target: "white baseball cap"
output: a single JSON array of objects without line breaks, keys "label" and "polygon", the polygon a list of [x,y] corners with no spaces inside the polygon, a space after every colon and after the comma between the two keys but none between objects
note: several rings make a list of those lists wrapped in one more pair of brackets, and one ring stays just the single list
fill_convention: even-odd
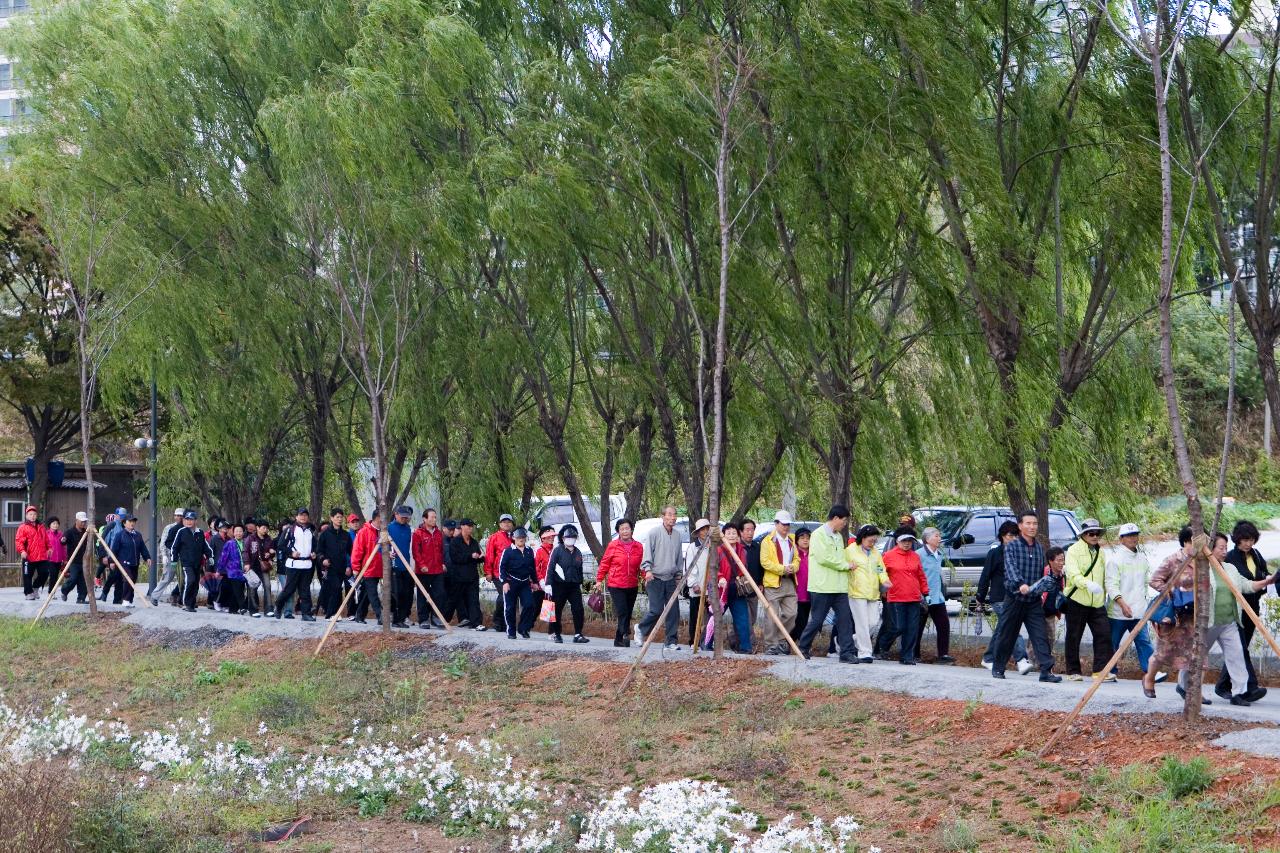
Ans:
[{"label": "white baseball cap", "polygon": [[701,531],[702,529],[710,527],[710,521],[704,518],[701,518],[696,521],[693,529],[695,533]]},{"label": "white baseball cap", "polygon": [[89,520],[86,512],[82,511],[76,513],[76,521],[83,521],[87,522]]},{"label": "white baseball cap", "polygon": [[178,507],[174,509],[173,514],[174,517],[179,517],[183,515],[186,510],[182,507]]},{"label": "white baseball cap", "polygon": [[1117,534],[1120,537],[1132,535],[1138,535],[1140,532],[1139,526],[1134,523],[1125,523],[1119,527]]},{"label": "white baseball cap", "polygon": [[774,517],[774,522],[790,526],[793,522],[793,519],[790,513],[784,510],[780,510]]}]

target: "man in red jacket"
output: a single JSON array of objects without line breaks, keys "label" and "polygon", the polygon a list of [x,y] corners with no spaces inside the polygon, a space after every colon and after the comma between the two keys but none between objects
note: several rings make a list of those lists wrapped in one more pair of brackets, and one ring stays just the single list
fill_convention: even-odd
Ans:
[{"label": "man in red jacket", "polygon": [[[382,606],[378,587],[383,575],[383,563],[381,555],[374,555],[370,562],[358,589],[359,599],[354,616],[350,617],[350,621],[364,624],[370,605],[374,611],[376,623],[381,621]],[[352,549],[350,566],[347,571],[354,578],[359,574],[370,554],[378,551],[382,524],[378,511],[374,510],[370,521],[361,526],[355,537]]]},{"label": "man in red jacket", "polygon": [[[423,511],[421,523],[412,535],[411,546],[414,573],[418,575],[430,596],[442,613],[448,614],[450,610],[445,581],[444,551],[445,539],[444,533],[437,523],[438,517],[436,509],[429,508]],[[445,627],[435,615],[422,593],[415,589],[418,625],[424,629]]]},{"label": "man in red jacket", "polygon": [[514,517],[509,514],[501,514],[498,524],[498,528],[489,538],[486,545],[484,563],[484,573],[498,592],[493,613],[493,629],[502,633],[506,630],[504,604],[499,577],[499,566],[502,556],[512,543],[510,535],[515,526]]},{"label": "man in red jacket", "polygon": [[22,576],[25,600],[33,600],[38,597],[34,590],[43,588],[49,580],[50,567],[48,561],[49,543],[47,529],[38,520],[38,511],[36,506],[27,506],[25,514],[25,519],[16,532],[15,541],[16,549],[22,562]]}]

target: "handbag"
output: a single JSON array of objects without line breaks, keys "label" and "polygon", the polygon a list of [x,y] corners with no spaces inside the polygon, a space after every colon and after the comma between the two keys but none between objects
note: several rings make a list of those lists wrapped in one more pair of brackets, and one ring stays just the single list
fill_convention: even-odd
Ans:
[{"label": "handbag", "polygon": [[1172,602],[1169,597],[1164,597],[1152,615],[1150,621],[1156,624],[1172,624],[1175,620],[1176,616],[1176,612]]},{"label": "handbag", "polygon": [[542,603],[539,618],[544,622],[550,624],[556,622],[556,610],[554,600],[550,598],[545,598]]},{"label": "handbag", "polygon": [[755,593],[754,589],[746,577],[740,574],[735,577],[736,592],[738,597],[746,599],[755,597]]},{"label": "handbag", "polygon": [[592,591],[588,597],[587,602],[588,608],[594,612],[602,614],[604,611],[604,598],[601,592],[597,591]]},{"label": "handbag", "polygon": [[249,589],[256,590],[260,588],[261,584],[261,578],[257,572],[252,570],[245,573],[245,579]]}]

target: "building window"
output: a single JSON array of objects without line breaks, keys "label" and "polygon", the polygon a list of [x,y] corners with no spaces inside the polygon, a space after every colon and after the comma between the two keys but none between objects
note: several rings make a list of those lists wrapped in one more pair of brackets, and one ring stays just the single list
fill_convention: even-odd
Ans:
[{"label": "building window", "polygon": [[12,99],[4,98],[0,98],[0,125],[4,125],[11,124],[13,120],[13,103]]},{"label": "building window", "polygon": [[25,505],[23,501],[11,500],[4,501],[4,526],[19,526],[25,519]]},{"label": "building window", "polygon": [[11,63],[0,63],[0,90],[7,90],[13,88],[12,69]]}]

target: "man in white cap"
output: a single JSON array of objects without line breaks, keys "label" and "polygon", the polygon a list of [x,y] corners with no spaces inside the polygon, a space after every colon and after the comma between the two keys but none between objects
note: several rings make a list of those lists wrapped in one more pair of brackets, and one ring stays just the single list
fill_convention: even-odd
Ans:
[{"label": "man in white cap", "polygon": [[[1150,583],[1152,570],[1145,554],[1139,548],[1139,526],[1133,523],[1125,523],[1117,530],[1121,548],[1107,560],[1104,588],[1113,649],[1119,648],[1124,636],[1135,628],[1146,610],[1151,593]],[[1148,632],[1146,625],[1135,635],[1133,644],[1142,672],[1146,674],[1153,649]],[[1156,673],[1156,683],[1166,680],[1167,673]]]},{"label": "man in white cap", "polygon": [[[634,630],[637,644],[641,645],[658,620],[670,597],[678,590],[683,574],[683,551],[686,541],[684,534],[676,527],[677,511],[673,505],[667,505],[661,512],[661,524],[649,531],[641,541],[643,552],[641,567],[645,580],[645,590],[648,602],[648,612]],[[665,642],[668,649],[678,649],[679,608],[674,606],[668,610],[665,622]]]},{"label": "man in white cap", "polygon": [[[1112,655],[1111,626],[1107,617],[1105,585],[1106,579],[1106,558],[1101,549],[1101,539],[1104,528],[1096,519],[1085,519],[1080,538],[1067,549],[1064,586],[1066,627],[1065,653],[1067,666],[1067,679],[1075,681],[1083,680],[1080,658],[1080,646],[1085,628],[1089,628],[1093,652],[1093,673],[1101,673]],[[1116,680],[1114,673],[1107,673],[1103,680],[1111,682]]]},{"label": "man in white cap", "polygon": [[178,576],[178,567],[173,559],[172,548],[172,540],[182,523],[185,508],[179,507],[174,510],[172,520],[163,530],[160,537],[157,558],[160,564],[161,580],[153,587],[150,598],[152,604],[157,605],[164,590],[172,584],[171,603],[175,606],[180,606],[181,597],[180,580]]},{"label": "man in white cap", "polygon": [[75,553],[75,559],[68,567],[67,576],[61,588],[61,598],[65,602],[71,590],[75,589],[77,593],[76,604],[82,604],[87,602],[88,589],[83,570],[83,562],[85,555],[82,551],[76,554],[76,549],[80,547],[80,541],[86,535],[88,524],[88,514],[82,511],[76,513],[75,523],[66,533],[66,546],[68,557]]},{"label": "man in white cap", "polygon": [[[788,633],[794,632],[797,610],[797,583],[796,578],[800,562],[800,554],[790,530],[793,519],[784,509],[774,516],[774,529],[761,540],[760,559],[763,572],[763,591],[767,602],[774,608]],[[762,631],[765,654],[784,655],[788,653],[788,645],[785,637],[771,619],[764,619]]]}]

